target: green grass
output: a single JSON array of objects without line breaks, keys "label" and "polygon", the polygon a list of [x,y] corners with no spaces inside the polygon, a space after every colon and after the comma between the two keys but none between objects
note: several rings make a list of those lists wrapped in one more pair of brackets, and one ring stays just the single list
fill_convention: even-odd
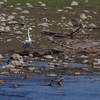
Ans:
[{"label": "green grass", "polygon": [[[31,3],[36,4],[41,1],[42,2],[48,4],[46,5],[60,6],[66,6],[67,4],[71,4],[72,1],[75,1],[73,0],[50,0],[52,1],[46,0],[8,0],[9,5],[10,4],[14,4],[19,3],[24,4],[28,2]],[[100,4],[100,0],[87,0],[90,2],[85,2],[85,0],[75,0],[76,1],[80,4],[84,4],[93,5],[99,5]],[[1,1],[2,1],[4,0],[0,0]]]}]

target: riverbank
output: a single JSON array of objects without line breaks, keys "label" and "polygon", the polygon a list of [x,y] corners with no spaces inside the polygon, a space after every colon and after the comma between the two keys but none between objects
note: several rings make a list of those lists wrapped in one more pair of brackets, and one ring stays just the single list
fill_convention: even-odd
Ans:
[{"label": "riverbank", "polygon": [[[47,71],[53,69],[53,71],[61,69],[65,70],[66,69],[65,73],[70,74],[75,74],[73,73],[80,74],[81,76],[82,73],[79,68],[78,70],[73,68],[68,68],[67,64],[72,63],[79,63],[88,65],[89,66],[85,68],[81,68],[82,71],[91,72],[98,73],[100,68],[100,34],[99,32],[100,28],[99,17],[99,12],[100,6],[96,5],[92,5],[90,1],[88,3],[84,1],[83,5],[79,2],[71,2],[63,0],[66,2],[66,5],[61,4],[62,3],[56,2],[60,4],[59,5],[52,6],[47,2],[42,2],[36,1],[33,4],[31,0],[28,4],[27,2],[21,3],[17,3],[15,2],[11,4],[12,1],[8,1],[1,2],[0,27],[0,48],[1,46],[0,53],[0,61],[5,63],[6,61],[7,65],[2,65],[0,71],[1,74],[4,73],[9,75],[15,73],[15,74],[22,73],[30,73],[34,74],[35,72],[44,74]],[[27,30],[30,26],[32,29],[30,32],[30,36],[32,40],[32,46],[31,46],[25,50],[22,46],[22,42],[27,39]],[[39,68],[36,66],[34,66],[33,60],[37,60],[50,62],[50,65],[46,66],[44,67],[46,68]],[[31,65],[27,67],[23,65],[25,59]],[[4,59],[7,54],[11,58],[7,61]],[[60,65],[55,65],[54,62],[60,63]],[[13,58],[14,56],[15,54],[15,58]],[[91,5],[88,4],[90,3]],[[54,5],[54,1],[53,4]]]}]

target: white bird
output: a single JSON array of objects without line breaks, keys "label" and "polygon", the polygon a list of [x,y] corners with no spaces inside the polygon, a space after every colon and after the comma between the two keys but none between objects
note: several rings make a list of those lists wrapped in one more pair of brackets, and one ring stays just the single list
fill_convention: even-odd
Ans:
[{"label": "white bird", "polygon": [[23,47],[24,49],[29,47],[31,45],[32,39],[31,41],[29,30],[32,30],[32,28],[28,28],[28,39],[24,41],[23,42]]}]

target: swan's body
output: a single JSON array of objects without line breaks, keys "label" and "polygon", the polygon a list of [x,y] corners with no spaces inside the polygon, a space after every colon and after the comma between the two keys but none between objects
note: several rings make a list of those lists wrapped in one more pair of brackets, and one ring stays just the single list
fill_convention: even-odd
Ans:
[{"label": "swan's body", "polygon": [[31,28],[28,28],[28,39],[24,41],[23,42],[23,48],[28,48],[30,45],[32,41],[30,37],[29,30],[31,30]]}]

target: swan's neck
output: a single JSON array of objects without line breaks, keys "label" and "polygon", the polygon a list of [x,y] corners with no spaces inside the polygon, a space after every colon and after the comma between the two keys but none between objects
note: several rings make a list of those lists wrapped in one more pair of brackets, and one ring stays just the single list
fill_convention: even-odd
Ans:
[{"label": "swan's neck", "polygon": [[28,40],[31,40],[29,30],[28,28]]}]

